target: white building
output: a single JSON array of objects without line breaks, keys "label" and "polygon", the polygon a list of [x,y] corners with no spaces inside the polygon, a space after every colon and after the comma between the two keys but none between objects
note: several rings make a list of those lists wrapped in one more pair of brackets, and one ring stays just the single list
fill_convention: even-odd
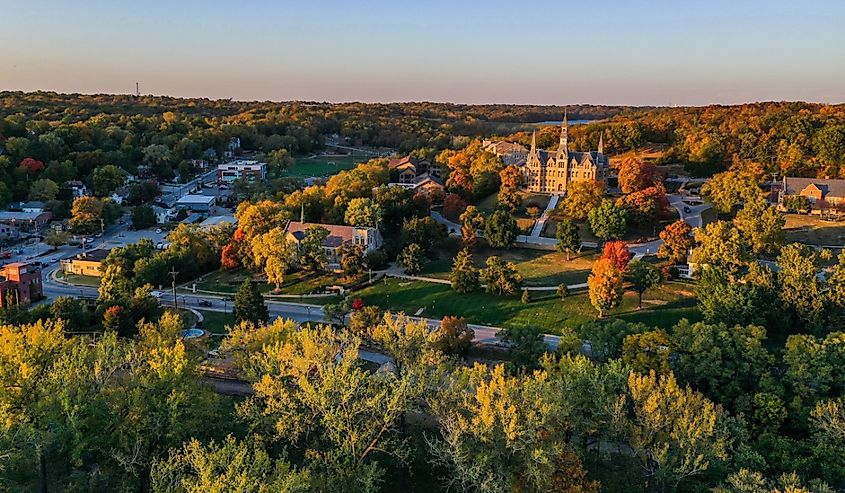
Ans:
[{"label": "white building", "polygon": [[202,195],[185,195],[177,200],[175,206],[178,209],[185,209],[194,212],[198,212],[209,213],[216,203],[216,199],[214,196]]},{"label": "white building", "polygon": [[267,167],[266,163],[260,162],[256,160],[237,160],[227,163],[218,165],[217,174],[217,181],[220,183],[231,183],[238,179],[257,180],[262,181],[266,179],[266,171]]}]

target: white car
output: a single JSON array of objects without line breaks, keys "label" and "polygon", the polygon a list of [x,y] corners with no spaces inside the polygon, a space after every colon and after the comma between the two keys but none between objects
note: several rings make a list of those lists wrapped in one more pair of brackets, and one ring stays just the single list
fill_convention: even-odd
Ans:
[{"label": "white car", "polygon": [[160,291],[151,291],[151,296],[155,297],[156,298],[161,298],[163,295],[164,294]]},{"label": "white car", "polygon": [[160,228],[156,228],[155,231],[156,234],[160,234],[164,231]]}]

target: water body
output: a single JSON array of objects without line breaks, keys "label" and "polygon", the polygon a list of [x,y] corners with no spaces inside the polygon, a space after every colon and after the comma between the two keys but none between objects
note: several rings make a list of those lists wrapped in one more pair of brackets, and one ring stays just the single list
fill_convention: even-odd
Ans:
[{"label": "water body", "polygon": [[[583,125],[600,121],[601,120],[569,120],[568,123],[570,125]],[[558,126],[562,124],[562,120],[552,120],[548,121],[537,122],[533,125],[558,125]]]}]

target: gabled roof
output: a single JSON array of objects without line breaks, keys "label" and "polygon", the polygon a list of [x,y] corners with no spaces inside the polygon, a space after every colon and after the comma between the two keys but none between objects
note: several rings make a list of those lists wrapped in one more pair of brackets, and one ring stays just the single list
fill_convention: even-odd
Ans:
[{"label": "gabled roof", "polygon": [[305,237],[307,228],[316,226],[321,227],[329,231],[329,236],[322,242],[322,246],[329,247],[339,247],[344,243],[353,241],[356,230],[368,230],[373,228],[369,228],[313,223],[306,223],[295,221],[291,221],[286,228],[286,232],[292,235],[298,241],[302,241]]},{"label": "gabled roof", "polygon": [[827,198],[828,196],[845,198],[845,180],[839,179],[798,178],[796,177],[784,177],[785,195],[797,195],[808,186],[813,185],[817,187],[822,193],[823,198]]}]

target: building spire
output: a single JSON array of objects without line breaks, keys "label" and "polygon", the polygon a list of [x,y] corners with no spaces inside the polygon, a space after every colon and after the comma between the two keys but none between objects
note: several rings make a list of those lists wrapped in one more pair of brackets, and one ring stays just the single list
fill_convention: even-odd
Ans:
[{"label": "building spire", "polygon": [[301,223],[305,223],[304,218],[305,218],[304,209],[304,202],[302,202],[301,206],[300,217],[300,221]]},{"label": "building spire", "polygon": [[561,126],[560,141],[559,147],[564,153],[568,154],[568,125],[567,108],[565,107],[562,124]]},{"label": "building spire", "polygon": [[536,149],[536,131],[533,131],[532,133],[531,148],[531,154],[535,153]]},{"label": "building spire", "polygon": [[600,134],[600,139],[598,145],[598,153],[600,154],[604,154],[603,131]]}]

